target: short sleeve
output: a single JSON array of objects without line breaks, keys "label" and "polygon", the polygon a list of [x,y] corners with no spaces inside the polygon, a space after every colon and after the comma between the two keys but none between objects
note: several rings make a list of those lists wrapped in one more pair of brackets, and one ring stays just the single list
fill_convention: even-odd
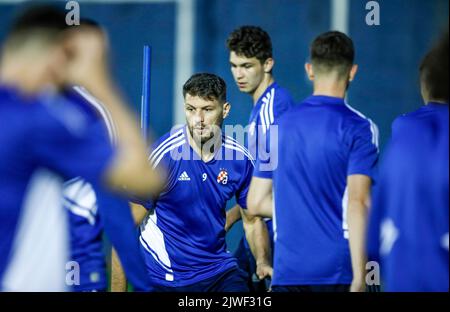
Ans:
[{"label": "short sleeve", "polygon": [[264,138],[264,142],[260,142],[258,146],[258,157],[255,164],[255,169],[253,173],[254,176],[259,178],[272,179],[273,171],[277,168],[278,164],[278,134],[279,126],[275,123],[270,126]]},{"label": "short sleeve", "polygon": [[349,161],[348,164],[347,175],[359,174],[368,176],[375,180],[376,170],[379,155],[378,150],[378,130],[375,124],[368,120],[366,122],[360,123],[352,129],[350,147]]},{"label": "short sleeve", "polygon": [[278,88],[275,92],[274,104],[269,107],[270,114],[271,118],[269,117],[270,124],[266,132],[263,127],[259,127],[256,130],[260,132],[258,135],[257,150],[257,157],[255,167],[254,176],[259,178],[272,179],[273,170],[275,170],[277,166],[278,146],[273,144],[277,144],[278,126],[279,119],[294,106],[294,101],[288,92],[284,89]]},{"label": "short sleeve", "polygon": [[236,193],[236,200],[239,205],[244,209],[248,208],[247,207],[247,197],[252,177],[253,171],[254,170],[252,162],[249,160],[247,160],[245,169],[242,177],[240,186],[237,192]]}]

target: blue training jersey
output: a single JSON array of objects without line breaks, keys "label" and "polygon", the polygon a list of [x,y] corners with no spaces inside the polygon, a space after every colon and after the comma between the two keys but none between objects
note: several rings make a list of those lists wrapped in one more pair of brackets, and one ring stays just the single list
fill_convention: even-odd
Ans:
[{"label": "blue training jersey", "polygon": [[183,127],[163,136],[154,146],[150,159],[154,167],[163,166],[168,173],[168,180],[165,189],[155,201],[144,205],[150,210],[142,224],[139,238],[147,269],[153,284],[160,286],[177,287],[191,285],[236,267],[236,261],[226,249],[225,232],[225,210],[227,201],[235,196],[238,204],[245,209],[247,194],[253,168],[252,159],[247,150],[231,138],[223,136],[221,145],[212,160],[205,163],[192,148],[188,141],[187,127]]},{"label": "blue training jersey", "polygon": [[[149,282],[145,275],[145,271],[140,264],[141,258],[133,221],[128,201],[99,185],[94,185],[78,177],[66,182],[64,186],[64,204],[69,214],[71,250],[71,261],[75,261],[80,269],[80,281],[72,286],[73,291],[101,291],[106,290],[108,286],[103,238],[104,231],[117,252],[128,279],[133,286],[135,290],[149,290]],[[94,97],[84,88],[77,86],[67,90],[64,94],[71,104],[81,110],[89,121],[93,130],[91,135],[96,136],[98,141],[114,145],[117,137],[115,125],[108,111],[101,102]]]},{"label": "blue training jersey", "polygon": [[[269,136],[267,135],[270,125],[274,124],[281,115],[293,107],[295,103],[288,90],[281,87],[275,82],[274,82],[265,90],[254,106],[251,113],[248,124],[248,128],[247,147],[257,164],[260,155],[263,157],[269,154]],[[273,240],[273,230],[272,219],[265,219],[271,240]],[[247,249],[250,249],[247,241],[245,238],[244,244]]]},{"label": "blue training jersey", "polygon": [[370,220],[368,242],[370,260],[381,261],[380,265],[385,291],[449,291],[449,141],[449,115],[448,104],[429,103],[416,111],[399,117],[394,121],[392,129],[392,138],[386,150],[380,170],[380,182],[374,194],[374,202]]},{"label": "blue training jersey", "polygon": [[[73,285],[73,290],[78,291],[105,290],[107,287],[106,268],[105,256],[103,250],[103,227],[98,210],[97,195],[92,185],[79,177],[68,181],[64,185],[64,205],[67,210],[69,215],[71,254],[71,261],[75,261],[80,269],[80,282]],[[85,90],[79,87],[76,87],[65,90],[64,95],[69,103],[82,111],[90,124],[98,124],[97,129],[98,140],[109,143],[112,139],[112,131],[106,131],[114,127],[106,111],[101,104],[97,101]]]},{"label": "blue training jersey", "polygon": [[274,195],[274,223],[275,239],[274,270],[272,284],[282,286],[293,285],[350,284],[352,280],[352,271],[346,219],[347,207],[347,177],[356,173],[373,177],[378,157],[378,132],[376,126],[368,119],[345,103],[343,99],[324,96],[311,96],[281,117],[277,125],[278,140],[271,140],[271,153],[272,171],[262,171],[257,166],[254,175],[263,178],[272,178]]},{"label": "blue training jersey", "polygon": [[68,256],[65,251],[68,230],[65,226],[65,218],[62,207],[62,181],[81,175],[88,181],[95,184],[99,182],[102,174],[112,158],[113,151],[109,144],[103,144],[90,135],[90,128],[88,122],[78,110],[66,104],[64,99],[49,93],[42,94],[37,97],[26,97],[16,89],[0,86],[0,115],[2,130],[0,134],[0,215],[0,284],[2,290],[64,290],[66,279],[66,263]]},{"label": "blue training jersey", "polygon": [[294,106],[294,101],[289,93],[286,89],[282,88],[275,82],[266,89],[253,108],[249,120],[248,140],[247,145],[248,149],[255,160],[259,159],[258,155],[260,154],[259,149],[264,149],[260,152],[267,153],[268,151],[268,136],[266,135],[269,130],[270,125],[274,124],[280,116]]}]

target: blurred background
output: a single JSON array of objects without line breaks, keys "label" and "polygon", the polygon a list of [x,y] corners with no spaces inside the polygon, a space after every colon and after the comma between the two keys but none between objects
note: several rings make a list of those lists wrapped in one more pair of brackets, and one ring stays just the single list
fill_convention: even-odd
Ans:
[{"label": "blurred background", "polygon": [[[355,42],[359,72],[349,91],[348,103],[376,122],[380,131],[381,153],[389,138],[391,123],[400,114],[411,111],[422,105],[418,81],[418,66],[425,53],[448,25],[449,0],[378,0],[380,11],[380,25],[368,26],[365,17],[371,11],[366,9],[367,0],[143,0],[137,1],[87,0],[79,1],[81,16],[91,18],[105,26],[110,36],[112,51],[111,61],[115,77],[136,113],[139,114],[142,88],[142,51],[145,44],[152,45],[150,125],[155,138],[169,131],[173,125],[184,121],[182,86],[193,72],[210,72],[222,76],[228,84],[228,98],[232,105],[231,115],[225,123],[246,125],[252,106],[250,97],[239,92],[232,79],[225,42],[229,32],[242,25],[259,25],[269,33],[273,41],[275,64],[274,75],[279,84],[290,90],[296,100],[300,101],[311,93],[313,87],[306,78],[303,67],[308,58],[309,43],[320,33],[332,29],[344,31],[352,37]],[[25,1],[0,0],[0,43],[10,23]],[[234,251],[242,234],[242,226],[238,223],[227,236],[229,250]],[[53,1],[64,5],[67,1]]]}]

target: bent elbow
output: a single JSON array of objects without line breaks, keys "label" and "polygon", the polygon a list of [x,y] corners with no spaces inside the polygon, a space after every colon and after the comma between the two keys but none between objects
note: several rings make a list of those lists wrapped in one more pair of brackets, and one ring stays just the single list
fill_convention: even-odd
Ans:
[{"label": "bent elbow", "polygon": [[[252,196],[248,196],[247,199],[247,215],[252,216],[258,216],[260,212],[259,210],[260,204],[260,202],[256,197]],[[251,195],[250,193],[249,195]]]},{"label": "bent elbow", "polygon": [[162,191],[164,184],[164,179],[159,171],[151,169],[149,166],[145,166],[138,171],[135,176],[133,180],[134,191],[136,195],[140,196],[149,197],[147,196],[156,197]]}]

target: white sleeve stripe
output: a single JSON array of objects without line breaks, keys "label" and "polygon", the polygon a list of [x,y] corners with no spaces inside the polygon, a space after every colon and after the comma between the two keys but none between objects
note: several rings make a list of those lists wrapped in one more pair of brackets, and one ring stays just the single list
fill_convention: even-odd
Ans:
[{"label": "white sleeve stripe", "polygon": [[231,140],[230,137],[226,137],[225,139],[225,143],[233,145],[241,149],[246,153],[250,155],[250,154],[249,150],[240,144],[236,141],[235,140]]},{"label": "white sleeve stripe", "polygon": [[153,151],[149,157],[149,160],[153,160],[154,159],[166,148],[172,144],[174,144],[178,141],[184,139],[184,133],[183,135],[175,136],[171,137],[167,139],[162,143]]},{"label": "white sleeve stripe", "polygon": [[247,153],[243,150],[236,146],[235,145],[223,144],[224,147],[237,151],[241,152],[242,153],[250,160],[254,167],[254,164],[255,166],[253,158]]},{"label": "white sleeve stripe", "polygon": [[158,145],[155,150],[153,150],[150,156],[151,157],[161,149],[162,149],[164,144],[176,137],[183,133],[183,129],[178,130],[178,131],[171,135]]},{"label": "white sleeve stripe", "polygon": [[369,119],[367,120],[371,123],[370,124],[372,135],[372,144],[374,144],[377,148],[378,151],[379,145],[379,136],[378,127]]},{"label": "white sleeve stripe", "polygon": [[102,102],[89,93],[84,87],[76,86],[72,88],[78,93],[90,104],[94,107],[101,116],[107,128],[109,137],[112,143],[115,144],[117,139],[117,131],[111,115]]},{"label": "white sleeve stripe", "polygon": [[225,141],[229,141],[245,149],[246,148],[235,139],[229,136],[224,136],[225,140]]},{"label": "white sleeve stripe", "polygon": [[377,148],[377,152],[379,152],[379,135],[378,128],[375,123],[360,112],[349,105],[350,104],[345,103],[346,107],[356,114],[360,117],[368,121],[370,125],[370,129],[372,134],[372,139],[371,141],[373,145]]},{"label": "white sleeve stripe", "polygon": [[268,100],[266,104],[265,102],[264,109],[264,114],[266,122],[264,132],[266,132],[269,128],[270,124],[269,109],[271,97],[271,94],[269,93],[267,94],[267,98]]},{"label": "white sleeve stripe", "polygon": [[86,219],[89,223],[90,225],[94,225],[96,223],[95,216],[93,216],[91,211],[85,208],[69,202],[65,201],[64,204],[67,209],[73,213],[73,214]]},{"label": "white sleeve stripe", "polygon": [[184,139],[178,143],[167,147],[159,157],[153,162],[152,160],[152,167],[154,170],[164,156],[166,154],[176,148],[186,143],[186,139],[185,141]]},{"label": "white sleeve stripe", "polygon": [[232,137],[228,136],[225,136],[225,140],[230,140],[236,144],[240,145],[238,141]]},{"label": "white sleeve stripe", "polygon": [[91,215],[95,216],[96,208],[97,205],[95,203],[93,206],[89,207],[83,205],[69,198],[65,197],[63,197],[63,202],[64,206],[68,209],[70,209],[70,207],[75,206],[85,211],[88,211]]},{"label": "white sleeve stripe", "polygon": [[274,105],[275,92],[275,88],[272,88],[271,92],[270,105],[269,109],[270,119],[270,124],[273,124],[274,122],[274,113],[273,109]]},{"label": "white sleeve stripe", "polygon": [[266,122],[264,114],[265,103],[261,108],[259,113],[261,121],[261,125],[263,128],[263,132],[265,133],[266,126]]},{"label": "white sleeve stripe", "polygon": [[233,150],[238,151],[244,154],[252,164],[254,166],[255,166],[254,159],[253,161],[250,157],[250,155],[248,155],[238,148],[234,146],[225,144],[223,146],[229,149]]},{"label": "white sleeve stripe", "polygon": [[379,130],[376,124],[374,123],[373,123],[375,131],[376,137],[375,136],[376,140],[375,138],[375,144],[377,147],[378,149],[379,145]]}]

